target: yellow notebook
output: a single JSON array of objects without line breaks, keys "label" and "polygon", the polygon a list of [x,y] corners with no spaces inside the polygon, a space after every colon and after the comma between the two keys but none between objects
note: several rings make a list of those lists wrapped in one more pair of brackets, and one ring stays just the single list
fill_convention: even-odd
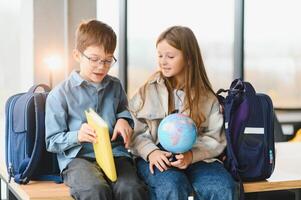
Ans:
[{"label": "yellow notebook", "polygon": [[301,142],[301,129],[299,129],[295,135],[290,141],[291,142]]},{"label": "yellow notebook", "polygon": [[113,157],[109,134],[108,126],[106,122],[92,109],[90,108],[89,110],[85,112],[87,119],[89,125],[94,128],[97,135],[97,143],[93,144],[96,160],[99,165],[104,172],[107,177],[113,182],[117,180],[117,177],[115,165]]}]

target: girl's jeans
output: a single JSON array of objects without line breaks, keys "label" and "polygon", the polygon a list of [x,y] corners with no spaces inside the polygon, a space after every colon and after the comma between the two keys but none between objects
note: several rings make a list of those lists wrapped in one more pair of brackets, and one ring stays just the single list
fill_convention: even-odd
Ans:
[{"label": "girl's jeans", "polygon": [[207,163],[202,161],[192,164],[187,169],[183,170],[175,168],[171,168],[161,173],[154,165],[154,174],[151,174],[149,168],[149,163],[139,157],[136,161],[137,162],[138,174],[148,186],[150,195],[150,199],[175,200],[187,200],[189,196],[194,196],[194,200],[228,200],[237,199],[237,185],[221,163],[217,161],[211,163]]}]

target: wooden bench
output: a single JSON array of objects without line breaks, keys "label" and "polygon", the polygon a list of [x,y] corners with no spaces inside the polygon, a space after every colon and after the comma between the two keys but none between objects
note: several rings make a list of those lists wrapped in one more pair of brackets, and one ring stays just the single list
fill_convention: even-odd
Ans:
[{"label": "wooden bench", "polygon": [[[276,164],[274,172],[270,178],[265,181],[253,182],[248,183],[244,183],[244,188],[246,193],[262,192],[266,191],[285,190],[291,190],[298,189],[300,192],[301,184],[301,143],[292,143],[287,142],[283,143],[276,143]],[[11,183],[7,183],[8,177],[5,169],[3,164],[1,164],[1,171],[0,175],[1,179],[7,184],[8,189],[8,193],[9,199],[35,200],[39,199],[46,200],[68,200],[72,199],[69,193],[69,188],[63,184],[56,184],[52,182],[44,182],[32,181],[26,185],[19,185],[11,181]],[[300,195],[297,195],[296,199],[300,199]]]},{"label": "wooden bench", "polygon": [[70,196],[69,192],[69,188],[63,184],[57,184],[53,182],[47,181],[30,181],[30,183],[26,185],[20,185],[16,183],[15,183],[12,179],[10,183],[8,183],[8,176],[3,164],[1,162],[0,173],[0,177],[2,181],[6,183],[7,189],[7,197],[9,200],[13,200],[17,199],[22,200],[70,200],[74,199]]}]

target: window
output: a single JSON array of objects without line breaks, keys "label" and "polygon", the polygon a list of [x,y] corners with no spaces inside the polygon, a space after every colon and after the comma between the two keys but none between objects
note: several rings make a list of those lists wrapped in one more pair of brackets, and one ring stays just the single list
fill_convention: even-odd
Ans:
[{"label": "window", "polygon": [[215,90],[222,87],[228,87],[233,77],[233,58],[234,12],[234,1],[202,0],[196,1],[190,0],[184,1],[164,0],[166,1],[156,0],[148,1],[132,0],[128,2],[128,94],[130,98],[137,89],[139,88],[156,69],[157,66],[155,45],[157,36],[167,28],[174,25],[180,25],[187,26],[192,29],[198,40],[205,65],[209,78]]},{"label": "window", "polygon": [[258,92],[264,92],[271,96],[275,107],[288,108],[301,108],[301,83],[300,79],[301,75],[301,27],[298,25],[301,17],[300,9],[301,3],[299,0],[284,0],[280,1],[266,0],[254,0],[245,2],[245,78],[252,83]]},{"label": "window", "polygon": [[119,1],[103,0],[98,0],[97,3],[97,19],[106,23],[111,26],[114,31],[115,31],[117,38],[117,44],[116,49],[114,53],[114,55],[117,59],[117,63],[114,64],[110,70],[109,73],[111,75],[118,77],[118,73],[119,67],[118,57],[119,51],[118,52],[119,46],[119,5]]}]

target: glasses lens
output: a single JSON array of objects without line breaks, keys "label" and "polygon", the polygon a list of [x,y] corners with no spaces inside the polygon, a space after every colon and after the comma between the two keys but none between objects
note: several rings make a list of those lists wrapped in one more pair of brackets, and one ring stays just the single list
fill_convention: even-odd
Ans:
[{"label": "glasses lens", "polygon": [[107,68],[109,68],[115,64],[117,60],[116,59],[114,56],[112,59],[106,60],[102,60],[99,58],[93,57],[89,57],[82,53],[89,61],[91,66],[94,67],[102,66],[102,65]]},{"label": "glasses lens", "polygon": [[114,60],[97,60],[97,61],[90,59],[90,65],[94,67],[103,66],[107,68],[108,68],[114,65],[116,61]]},{"label": "glasses lens", "polygon": [[94,60],[90,59],[90,65],[94,67],[97,67],[99,65],[99,61],[98,60]]},{"label": "glasses lens", "polygon": [[115,64],[115,60],[113,59],[109,61],[106,63],[110,66],[113,66]]}]

